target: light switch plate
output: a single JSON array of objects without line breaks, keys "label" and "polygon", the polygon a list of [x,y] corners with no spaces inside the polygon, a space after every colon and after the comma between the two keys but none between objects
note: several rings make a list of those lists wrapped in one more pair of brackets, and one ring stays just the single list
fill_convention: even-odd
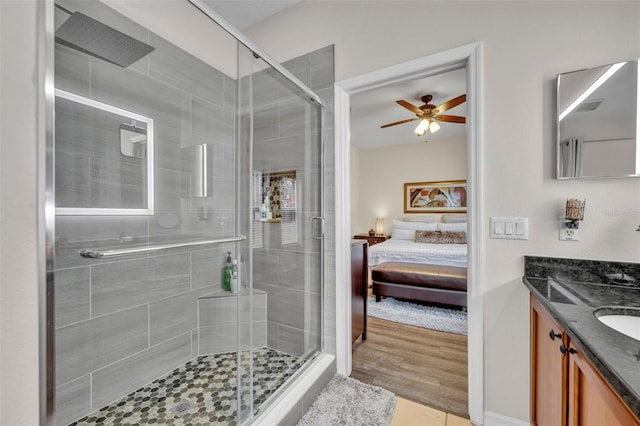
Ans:
[{"label": "light switch plate", "polygon": [[490,217],[490,238],[499,239],[517,239],[528,240],[529,235],[528,218],[524,217]]}]

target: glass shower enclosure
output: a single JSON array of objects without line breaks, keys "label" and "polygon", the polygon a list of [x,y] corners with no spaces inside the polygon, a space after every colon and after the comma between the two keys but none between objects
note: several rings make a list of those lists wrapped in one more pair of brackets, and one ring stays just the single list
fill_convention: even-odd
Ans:
[{"label": "glass shower enclosure", "polygon": [[[49,187],[54,189],[55,211],[53,265],[48,303],[54,306],[50,347],[55,355],[47,367],[54,373],[55,424],[249,424],[299,373],[322,349],[323,224],[322,163],[323,105],[317,96],[278,64],[274,64],[201,2],[112,2],[57,0],[52,6],[54,65],[54,158]],[[180,12],[181,20],[172,29],[158,22],[169,12]],[[198,44],[179,36],[185,32],[197,35]]]}]

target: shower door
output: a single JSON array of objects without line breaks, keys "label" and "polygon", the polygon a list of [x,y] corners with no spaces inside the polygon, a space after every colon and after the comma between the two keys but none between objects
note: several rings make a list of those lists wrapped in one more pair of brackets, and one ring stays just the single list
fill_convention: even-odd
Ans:
[{"label": "shower door", "polygon": [[[239,53],[238,106],[239,110],[238,145],[241,226],[240,233],[248,236],[245,258],[248,258],[247,280],[258,302],[260,297],[266,297],[266,312],[265,347],[253,353],[253,383],[262,383],[267,378],[273,389],[266,390],[257,385],[253,386],[254,413],[258,413],[266,396],[276,392],[304,363],[322,350],[323,214],[322,195],[322,106],[285,76],[269,65],[250,49],[241,44]],[[301,58],[299,65],[303,72],[311,70],[309,58]],[[253,336],[259,339],[263,337],[259,332]],[[260,312],[255,307],[248,312]],[[252,321],[239,321],[248,325]]]}]

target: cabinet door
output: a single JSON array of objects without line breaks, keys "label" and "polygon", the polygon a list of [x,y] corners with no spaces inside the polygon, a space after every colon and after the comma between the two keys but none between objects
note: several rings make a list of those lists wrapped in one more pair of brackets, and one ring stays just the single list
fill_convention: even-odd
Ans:
[{"label": "cabinet door", "polygon": [[573,350],[569,357],[569,424],[573,426],[600,426],[604,425],[611,426],[640,426],[640,421],[628,408],[625,404],[609,386],[595,369],[580,353],[572,344]]},{"label": "cabinet door", "polygon": [[355,343],[358,338],[362,335],[362,340],[366,340],[366,311],[367,293],[368,259],[367,244],[363,241],[352,243],[351,256],[352,278],[352,343]]},{"label": "cabinet door", "polygon": [[560,345],[569,343],[566,335],[539,303],[532,296],[531,302],[531,420],[533,425],[546,426],[565,426],[567,418],[566,413],[567,377],[567,360],[560,351]]}]

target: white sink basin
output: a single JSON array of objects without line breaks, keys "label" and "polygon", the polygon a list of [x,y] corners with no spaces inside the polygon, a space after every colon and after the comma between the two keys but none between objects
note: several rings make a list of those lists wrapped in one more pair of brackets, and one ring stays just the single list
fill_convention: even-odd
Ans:
[{"label": "white sink basin", "polygon": [[598,320],[609,327],[621,333],[640,341],[640,308],[602,308],[595,311],[594,313]]}]

